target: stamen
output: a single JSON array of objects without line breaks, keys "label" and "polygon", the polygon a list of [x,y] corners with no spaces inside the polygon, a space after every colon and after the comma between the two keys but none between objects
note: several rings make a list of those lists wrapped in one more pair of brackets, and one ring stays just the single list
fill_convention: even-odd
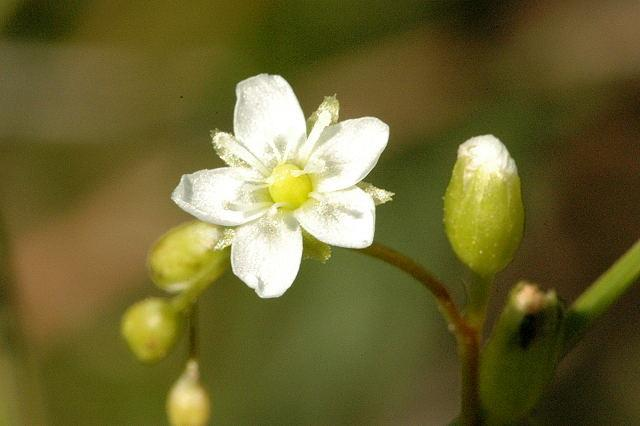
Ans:
[{"label": "stamen", "polygon": [[279,208],[284,207],[288,204],[284,202],[280,202],[278,203],[273,203],[269,209],[268,214],[272,216],[276,214]]},{"label": "stamen", "polygon": [[247,213],[251,213],[269,207],[274,204],[269,202],[251,203],[228,202],[224,204],[225,209],[234,211],[238,211]]},{"label": "stamen", "polygon": [[299,159],[303,164],[307,162],[309,157],[313,150],[323,131],[331,122],[331,114],[327,111],[322,111],[319,115],[310,132],[305,143],[302,148],[299,155]]},{"label": "stamen", "polygon": [[326,168],[324,162],[320,162],[318,163],[313,165],[308,163],[304,168],[304,172],[308,174],[321,174]]},{"label": "stamen", "polygon": [[268,176],[270,172],[259,159],[250,152],[241,142],[236,139],[234,139],[236,143],[230,143],[225,146],[231,153],[239,158],[245,162],[249,165],[254,169],[258,171],[264,176]]},{"label": "stamen", "polygon": [[269,138],[268,143],[274,154],[276,158],[278,164],[281,164],[283,161],[280,151],[277,148],[276,143],[275,145],[275,140],[270,139]]},{"label": "stamen", "polygon": [[309,197],[314,199],[317,201],[322,202],[326,200],[326,196],[324,194],[316,192],[310,192],[308,195]]}]

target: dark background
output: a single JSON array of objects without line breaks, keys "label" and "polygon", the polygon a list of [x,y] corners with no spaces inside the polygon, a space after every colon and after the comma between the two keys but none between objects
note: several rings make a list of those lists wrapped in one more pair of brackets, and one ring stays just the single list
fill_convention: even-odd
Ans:
[{"label": "dark background", "polygon": [[[0,378],[0,414],[11,424],[86,425],[156,425],[165,422],[163,398],[184,364],[184,343],[165,361],[150,367],[137,364],[119,336],[119,319],[125,307],[144,296],[161,294],[145,276],[146,249],[168,228],[189,218],[168,199],[181,174],[222,165],[210,146],[209,131],[214,128],[231,131],[235,83],[260,72],[282,74],[291,84],[308,116],[326,95],[338,93],[342,119],[376,115],[391,126],[390,144],[368,181],[396,192],[396,201],[378,208],[377,239],[417,257],[461,295],[462,270],[448,246],[442,225],[442,198],[459,144],[471,136],[493,133],[507,145],[520,170],[527,214],[525,238],[513,264],[500,276],[492,312],[498,309],[508,288],[522,277],[554,289],[569,302],[639,237],[640,224],[640,4],[636,1],[296,1],[159,1],[70,0],[0,2],[0,176],[2,255]],[[229,272],[205,295],[201,307],[203,376],[212,394],[214,424],[443,424],[457,414],[458,386],[454,343],[437,312],[432,298],[415,282],[388,267],[346,250],[336,249],[330,263],[305,262],[293,287],[280,299],[263,301]],[[533,424],[640,424],[640,288],[629,292],[563,363],[548,396],[533,415]]]}]

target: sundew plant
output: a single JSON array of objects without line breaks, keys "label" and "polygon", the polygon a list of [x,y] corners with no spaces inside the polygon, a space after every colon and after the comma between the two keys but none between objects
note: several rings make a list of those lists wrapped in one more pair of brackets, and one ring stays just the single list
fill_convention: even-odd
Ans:
[{"label": "sundew plant", "polygon": [[460,145],[448,186],[444,192],[443,225],[453,251],[468,270],[463,301],[453,299],[450,284],[443,283],[423,265],[375,240],[376,207],[391,201],[394,194],[365,180],[389,143],[393,143],[393,130],[379,118],[365,117],[340,121],[338,97],[329,95],[307,119],[290,85],[281,76],[262,74],[241,81],[236,88],[233,134],[217,130],[212,131],[213,148],[227,166],[183,175],[170,198],[194,219],[166,232],[149,251],[148,264],[151,278],[168,296],[148,298],[129,307],[122,320],[122,333],[135,357],[144,362],[160,361],[171,351],[182,332],[188,334],[189,352],[183,373],[167,393],[167,415],[171,425],[206,425],[214,409],[197,361],[208,354],[198,352],[198,298],[228,269],[261,298],[281,297],[294,283],[303,259],[317,260],[331,268],[331,246],[355,250],[376,260],[383,261],[416,279],[436,301],[444,322],[456,342],[461,382],[460,411],[452,425],[511,424],[525,419],[544,394],[559,363],[597,319],[631,287],[640,274],[640,243],[636,243],[573,302],[565,305],[553,289],[545,289],[533,282],[498,283],[512,288],[495,323],[486,325],[486,312],[499,273],[513,260],[524,233],[525,216],[517,165],[503,142],[491,135],[472,137]]}]

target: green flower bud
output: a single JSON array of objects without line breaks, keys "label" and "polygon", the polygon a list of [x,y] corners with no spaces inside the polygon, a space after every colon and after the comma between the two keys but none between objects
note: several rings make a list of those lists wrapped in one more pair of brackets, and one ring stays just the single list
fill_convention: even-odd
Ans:
[{"label": "green flower bud", "polygon": [[227,269],[229,262],[229,251],[227,247],[228,233],[222,227],[198,221],[192,221],[180,225],[168,231],[152,246],[148,256],[148,266],[151,278],[158,287],[171,292],[182,291],[190,285],[194,279],[206,274],[210,282],[216,279]]},{"label": "green flower bud", "polygon": [[509,424],[525,417],[539,400],[552,378],[559,359],[562,337],[563,308],[554,291],[544,292],[533,284],[521,282],[511,291],[506,304],[481,355],[480,376],[480,395],[487,419],[489,424]]},{"label": "green flower bud", "polygon": [[504,268],[511,260],[521,241],[523,231],[524,215],[519,178],[516,165],[503,144],[495,136],[488,135],[471,138],[458,148],[458,157],[444,199],[444,222],[447,235],[454,250],[460,260],[476,273],[485,277],[491,277]]},{"label": "green flower bud", "polygon": [[167,398],[167,413],[171,426],[202,426],[207,424],[210,416],[210,402],[209,395],[200,383],[198,365],[195,360],[190,360],[187,364],[185,371],[172,387]]},{"label": "green flower bud", "polygon": [[136,303],[127,309],[122,319],[121,332],[135,356],[143,362],[155,362],[164,358],[174,345],[180,332],[182,320],[181,315],[177,313],[169,302],[161,298],[149,298]]}]

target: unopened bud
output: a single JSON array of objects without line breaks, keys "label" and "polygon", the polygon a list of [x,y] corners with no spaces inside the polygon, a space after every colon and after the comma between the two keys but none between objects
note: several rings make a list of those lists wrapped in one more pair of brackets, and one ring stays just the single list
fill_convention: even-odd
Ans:
[{"label": "unopened bud", "polygon": [[187,364],[185,371],[172,387],[167,398],[167,413],[171,426],[202,426],[207,424],[210,416],[210,400],[207,392],[200,383],[198,363],[194,360],[190,360]]},{"label": "unopened bud", "polygon": [[129,307],[122,319],[121,332],[135,356],[143,362],[154,362],[163,359],[173,347],[180,332],[182,318],[167,301],[161,298],[148,298]]},{"label": "unopened bud", "polygon": [[165,233],[152,247],[148,256],[148,265],[151,278],[158,287],[171,292],[184,290],[196,277],[200,277],[204,274],[208,275],[208,281],[216,280],[229,266],[229,252],[225,240],[228,236],[224,229],[219,226],[198,221],[190,221],[174,228]]},{"label": "unopened bud", "polygon": [[543,292],[534,284],[523,282],[514,287],[485,347],[481,356],[480,379],[480,394],[489,424],[510,424],[526,416],[538,401],[552,378],[559,358],[562,335],[563,308],[554,291]]},{"label": "unopened bud", "polygon": [[444,199],[444,222],[447,235],[454,250],[460,260],[476,273],[482,276],[491,277],[504,268],[511,260],[520,243],[523,231],[524,215],[519,178],[516,165],[506,148],[498,139],[490,134],[469,139],[459,147],[457,160]]}]

